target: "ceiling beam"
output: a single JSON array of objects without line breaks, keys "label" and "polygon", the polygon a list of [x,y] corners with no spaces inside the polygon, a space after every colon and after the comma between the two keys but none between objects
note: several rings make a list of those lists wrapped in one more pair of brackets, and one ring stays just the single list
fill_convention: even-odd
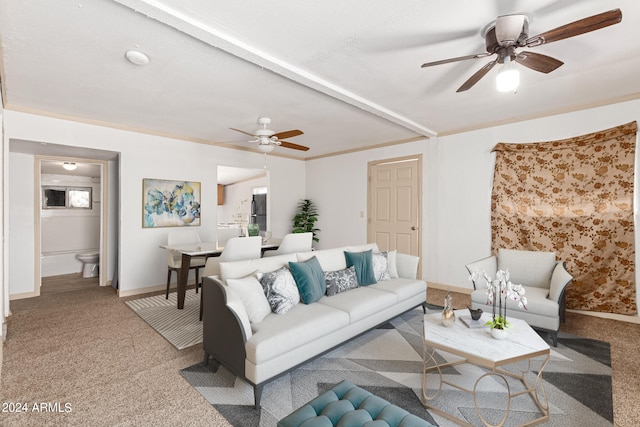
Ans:
[{"label": "ceiling beam", "polygon": [[115,0],[120,4],[208,44],[249,62],[276,73],[288,79],[382,118],[421,135],[428,137],[438,136],[436,132],[417,123],[401,115],[335,84],[283,60],[258,49],[243,41],[229,35],[211,25],[172,7],[164,2],[156,0]]}]

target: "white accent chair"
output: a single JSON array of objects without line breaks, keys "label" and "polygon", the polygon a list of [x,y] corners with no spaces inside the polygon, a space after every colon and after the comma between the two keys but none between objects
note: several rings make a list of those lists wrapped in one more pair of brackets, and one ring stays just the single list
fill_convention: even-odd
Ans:
[{"label": "white accent chair", "polygon": [[[465,266],[471,275],[476,271],[481,272],[486,272],[491,279],[495,279],[497,270],[509,271],[511,283],[524,285],[527,302],[527,308],[521,308],[510,299],[507,303],[507,318],[511,316],[525,321],[535,329],[548,332],[552,339],[554,347],[557,347],[557,334],[561,321],[565,322],[565,293],[566,287],[573,278],[566,269],[563,261],[557,261],[555,252],[530,251],[506,249],[498,249],[498,256],[490,256]],[[492,306],[487,304],[487,285],[483,279],[478,278],[479,283],[474,282],[474,290],[471,295],[472,309],[481,308],[484,312],[492,313]]]},{"label": "white accent chair", "polygon": [[284,236],[277,250],[269,250],[264,252],[263,257],[267,257],[287,254],[301,252],[308,252],[312,250],[313,236],[313,232],[308,232],[304,233],[291,233]]},{"label": "white accent chair", "polygon": [[217,232],[217,239],[216,243],[219,248],[224,248],[227,242],[230,238],[239,237],[241,234],[241,227],[218,227]]},{"label": "white accent chair", "polygon": [[[168,233],[168,238],[167,242],[168,246],[174,246],[195,247],[201,244],[201,241],[197,232],[193,230],[173,230]],[[168,299],[172,272],[176,271],[177,280],[179,280],[182,260],[182,254],[176,250],[167,249],[168,263],[168,270],[166,292],[165,298]],[[199,282],[199,270],[205,266],[205,257],[193,257],[191,260],[189,269],[195,269],[196,275],[196,293],[198,292]]]},{"label": "white accent chair", "polygon": [[[251,237],[233,237],[229,239],[224,247],[220,256],[208,258],[204,267],[203,276],[220,276],[220,262],[249,260],[252,259],[257,259],[261,257],[262,236],[253,236]],[[202,320],[203,311],[202,298],[201,294],[200,315],[200,320]]]}]

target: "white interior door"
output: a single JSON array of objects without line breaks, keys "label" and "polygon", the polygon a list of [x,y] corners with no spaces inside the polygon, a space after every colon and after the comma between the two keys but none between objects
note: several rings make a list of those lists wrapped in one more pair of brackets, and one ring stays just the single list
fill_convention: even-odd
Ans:
[{"label": "white interior door", "polygon": [[381,251],[396,250],[403,253],[420,256],[421,229],[420,225],[421,211],[421,156],[382,160],[369,163],[369,181],[368,198],[369,202],[368,223],[368,241],[377,243]]}]

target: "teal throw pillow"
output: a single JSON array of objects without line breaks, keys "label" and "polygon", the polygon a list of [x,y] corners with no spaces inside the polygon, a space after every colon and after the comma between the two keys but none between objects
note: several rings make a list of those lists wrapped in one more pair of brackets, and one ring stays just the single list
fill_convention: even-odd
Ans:
[{"label": "teal throw pillow", "polygon": [[360,286],[365,286],[377,283],[373,268],[372,253],[372,249],[364,252],[344,252],[346,260],[347,266],[348,267],[354,266],[358,282]]},{"label": "teal throw pillow", "polygon": [[312,303],[320,299],[326,292],[326,285],[322,268],[317,258],[315,256],[304,262],[289,262],[290,269],[299,291],[301,300],[306,304]]}]

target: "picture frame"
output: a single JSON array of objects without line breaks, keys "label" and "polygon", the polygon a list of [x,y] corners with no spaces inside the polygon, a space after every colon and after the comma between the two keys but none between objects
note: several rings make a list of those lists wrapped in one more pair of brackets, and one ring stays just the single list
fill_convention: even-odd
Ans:
[{"label": "picture frame", "polygon": [[142,224],[143,228],[194,226],[201,226],[201,183],[192,181],[176,180],[152,179],[144,178],[142,189]]}]

